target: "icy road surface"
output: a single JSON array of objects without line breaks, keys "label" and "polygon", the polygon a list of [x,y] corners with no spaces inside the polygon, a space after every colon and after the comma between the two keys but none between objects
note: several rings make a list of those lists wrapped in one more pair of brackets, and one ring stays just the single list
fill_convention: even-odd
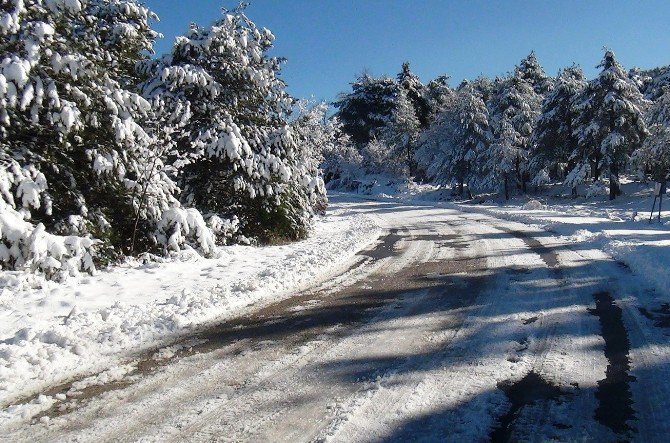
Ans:
[{"label": "icy road surface", "polygon": [[464,213],[444,206],[366,201],[340,195],[332,201],[335,216],[358,211],[376,217],[385,232],[374,245],[355,256],[346,272],[324,284],[231,321],[93,377],[55,388],[47,394],[56,401],[51,408],[28,423],[10,423],[0,430],[0,439],[40,441],[411,441],[624,440],[663,441],[670,432],[670,351],[668,344],[670,309],[639,277],[598,250],[580,249],[546,232],[479,214]]}]

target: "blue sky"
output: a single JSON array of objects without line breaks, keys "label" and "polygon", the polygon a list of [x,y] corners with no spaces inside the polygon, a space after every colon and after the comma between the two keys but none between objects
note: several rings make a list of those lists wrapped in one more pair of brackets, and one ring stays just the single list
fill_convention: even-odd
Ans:
[{"label": "blue sky", "polygon": [[[365,68],[376,75],[397,73],[403,61],[407,61],[424,82],[445,73],[451,76],[452,84],[483,74],[491,77],[510,71],[519,60],[533,50],[548,73],[554,75],[560,67],[576,63],[582,66],[589,77],[594,76],[605,46],[613,49],[624,66],[652,67],[670,64],[670,0],[639,1],[565,0],[559,1],[397,0],[251,0],[246,14],[260,26],[270,28],[277,38],[273,54],[288,58],[281,74],[296,97],[332,100],[338,92],[347,90],[351,81]],[[169,50],[173,38],[187,29],[190,22],[207,25],[219,17],[222,6],[233,7],[238,2],[214,0],[143,0],[162,20],[154,26],[166,36],[157,46],[158,53]]]}]

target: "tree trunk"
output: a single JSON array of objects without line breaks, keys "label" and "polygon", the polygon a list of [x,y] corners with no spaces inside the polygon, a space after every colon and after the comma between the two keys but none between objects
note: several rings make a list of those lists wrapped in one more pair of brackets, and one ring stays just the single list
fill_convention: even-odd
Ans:
[{"label": "tree trunk", "polygon": [[509,193],[508,180],[508,176],[509,175],[505,174],[504,181],[504,186],[505,196],[506,200],[509,200]]},{"label": "tree trunk", "polygon": [[463,196],[464,190],[464,181],[462,177],[459,178],[458,187],[458,194],[461,198]]},{"label": "tree trunk", "polygon": [[517,181],[517,188],[520,183],[522,185],[523,180],[521,175],[520,164],[520,158],[521,157],[517,156],[515,162],[515,170]]},{"label": "tree trunk", "polygon": [[592,173],[594,181],[598,181],[600,178],[600,173],[601,173],[599,165],[600,163],[600,156],[596,154],[595,160],[592,164]]},{"label": "tree trunk", "polygon": [[610,169],[609,186],[610,190],[609,199],[614,200],[617,196],[621,195],[621,191],[620,186],[618,174],[618,166],[614,162],[610,164]]}]

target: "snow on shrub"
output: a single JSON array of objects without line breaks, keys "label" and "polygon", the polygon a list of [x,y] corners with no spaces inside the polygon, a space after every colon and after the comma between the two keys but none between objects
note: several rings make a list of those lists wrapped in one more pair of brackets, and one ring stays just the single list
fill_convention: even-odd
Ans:
[{"label": "snow on shrub", "polygon": [[[182,248],[184,244],[188,244],[198,249],[208,256],[212,255],[216,250],[216,238],[212,230],[206,223],[200,212],[192,208],[185,209],[178,207],[173,207],[163,212],[162,217],[158,224],[155,236],[157,243],[164,246],[167,250],[178,251]],[[217,228],[224,230],[225,223],[217,221]]]},{"label": "snow on shrub", "polygon": [[238,218],[234,216],[230,220],[222,218],[215,214],[209,216],[207,220],[207,224],[212,231],[221,242],[227,243],[238,233],[240,224]]},{"label": "snow on shrub", "polygon": [[22,270],[42,272],[46,277],[63,280],[69,276],[77,275],[80,271],[95,272],[95,267],[92,256],[92,250],[98,242],[88,237],[68,236],[58,236],[46,232],[43,224],[34,225],[24,220],[22,214],[16,211],[0,199],[0,269]]}]

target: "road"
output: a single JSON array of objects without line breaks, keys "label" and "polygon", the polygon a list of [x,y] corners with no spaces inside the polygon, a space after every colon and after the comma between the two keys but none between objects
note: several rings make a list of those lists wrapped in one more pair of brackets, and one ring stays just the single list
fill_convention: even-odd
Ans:
[{"label": "road", "polygon": [[374,217],[384,228],[384,234],[373,246],[357,255],[339,274],[309,290],[183,340],[175,346],[139,357],[127,374],[117,377],[99,377],[100,383],[89,387],[61,386],[50,392],[69,394],[46,413],[31,426],[7,430],[3,439],[41,441],[472,441],[621,440],[662,441],[669,431],[668,408],[670,373],[662,310],[639,306],[635,294],[644,289],[626,267],[594,251],[582,251],[557,236],[527,226],[441,206],[335,198],[333,215],[362,212]]}]

